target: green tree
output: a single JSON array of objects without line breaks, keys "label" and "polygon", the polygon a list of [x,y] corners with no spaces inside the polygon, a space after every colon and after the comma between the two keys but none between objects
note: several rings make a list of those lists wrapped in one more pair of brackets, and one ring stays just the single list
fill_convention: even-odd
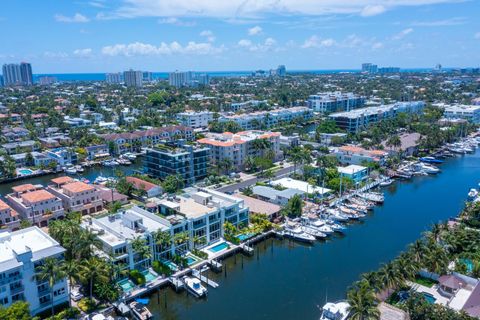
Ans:
[{"label": "green tree", "polygon": [[165,180],[163,181],[162,186],[163,190],[168,193],[174,193],[183,188],[184,184],[184,181],[182,176],[178,174],[176,175],[171,175],[167,176]]},{"label": "green tree", "polygon": [[354,287],[349,290],[347,294],[347,300],[350,306],[349,309],[349,319],[356,320],[375,320],[380,319],[380,313],[377,307],[377,303],[375,299],[375,295],[369,284],[366,280],[361,280],[354,285]]},{"label": "green tree", "polygon": [[65,277],[65,273],[63,267],[63,261],[58,260],[54,258],[45,258],[44,262],[38,267],[38,271],[36,275],[36,278],[41,281],[48,281],[51,297],[50,296],[51,302],[51,315],[54,316],[54,285],[59,281]]},{"label": "green tree", "polygon": [[83,282],[87,283],[89,287],[89,296],[91,300],[93,296],[93,289],[96,282],[100,283],[101,282],[109,282],[109,268],[107,264],[102,260],[93,256],[82,264],[81,263],[79,275]]},{"label": "green tree", "polygon": [[297,217],[301,216],[303,207],[303,201],[300,196],[297,194],[290,198],[289,200],[283,211],[284,214],[291,217]]}]

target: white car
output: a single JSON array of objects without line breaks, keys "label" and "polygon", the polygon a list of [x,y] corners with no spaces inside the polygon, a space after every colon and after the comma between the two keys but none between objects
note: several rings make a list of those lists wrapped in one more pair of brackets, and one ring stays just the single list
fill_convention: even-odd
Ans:
[{"label": "white car", "polygon": [[73,291],[70,294],[72,300],[75,301],[75,302],[80,300],[84,297],[83,294],[78,291],[71,290]]}]

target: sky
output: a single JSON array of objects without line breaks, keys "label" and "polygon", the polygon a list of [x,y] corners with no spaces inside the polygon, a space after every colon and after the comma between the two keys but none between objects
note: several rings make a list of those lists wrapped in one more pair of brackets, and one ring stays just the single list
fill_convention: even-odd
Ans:
[{"label": "sky", "polygon": [[404,68],[432,67],[439,63],[446,67],[480,67],[480,0],[114,0],[1,0],[0,5],[0,64],[24,61],[31,62],[34,73],[70,73],[115,72],[132,68],[145,71],[164,72],[176,70],[211,71],[241,71],[274,68],[282,63],[291,70],[358,69],[363,62],[371,62],[383,66],[396,66]]}]

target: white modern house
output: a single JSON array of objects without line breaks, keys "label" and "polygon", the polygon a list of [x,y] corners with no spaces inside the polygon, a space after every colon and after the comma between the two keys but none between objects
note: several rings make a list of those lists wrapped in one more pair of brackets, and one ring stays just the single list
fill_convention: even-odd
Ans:
[{"label": "white modern house", "polygon": [[213,121],[213,117],[214,113],[209,111],[203,111],[199,112],[189,111],[191,112],[186,112],[178,113],[177,116],[177,120],[183,125],[192,128],[204,128],[208,127],[209,122]]},{"label": "white modern house", "polygon": [[444,117],[447,119],[463,119],[475,124],[480,124],[480,105],[453,105],[451,106],[446,106],[444,112]]},{"label": "white modern house", "polygon": [[[65,249],[47,234],[36,226],[12,232],[0,232],[0,305],[8,306],[17,301],[25,301],[29,303],[32,316],[50,308],[52,303],[52,298],[51,289],[47,280],[40,280],[35,277],[37,267],[41,266],[46,258],[51,258],[62,260]],[[58,305],[68,302],[69,298],[69,290],[66,277],[54,284],[53,291],[53,304]]]}]

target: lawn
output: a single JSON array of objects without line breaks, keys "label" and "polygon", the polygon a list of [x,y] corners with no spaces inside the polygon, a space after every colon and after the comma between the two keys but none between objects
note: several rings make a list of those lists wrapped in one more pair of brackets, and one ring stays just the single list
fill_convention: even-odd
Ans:
[{"label": "lawn", "polygon": [[414,282],[419,284],[430,288],[434,285],[438,283],[437,281],[423,277],[419,276],[417,276],[414,281]]}]

